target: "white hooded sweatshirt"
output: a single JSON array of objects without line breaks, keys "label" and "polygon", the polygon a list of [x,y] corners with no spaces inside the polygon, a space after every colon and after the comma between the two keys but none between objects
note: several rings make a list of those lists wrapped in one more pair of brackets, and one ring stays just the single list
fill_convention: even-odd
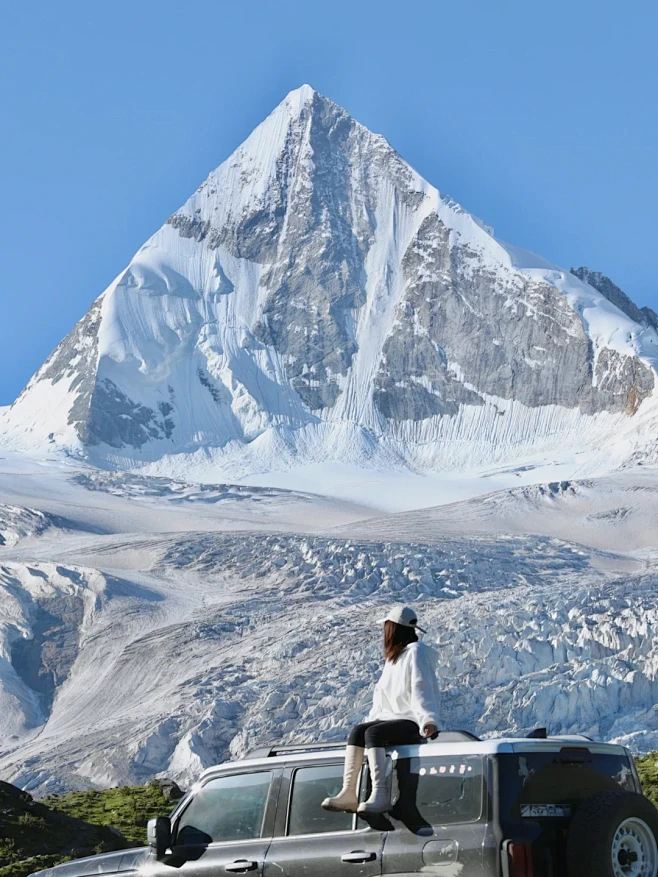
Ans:
[{"label": "white hooded sweatshirt", "polygon": [[365,721],[409,719],[417,723],[421,731],[426,724],[433,724],[439,727],[440,692],[435,672],[438,656],[434,650],[422,642],[415,642],[407,645],[400,655],[396,663],[386,662],[380,679],[375,687],[372,707]]}]

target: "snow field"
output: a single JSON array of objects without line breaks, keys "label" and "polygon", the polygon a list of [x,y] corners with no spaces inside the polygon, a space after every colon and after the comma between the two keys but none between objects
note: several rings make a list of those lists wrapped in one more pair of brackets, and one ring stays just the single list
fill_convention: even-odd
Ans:
[{"label": "snow field", "polygon": [[655,548],[658,543],[658,479],[655,471],[638,467],[598,479],[553,481],[547,484],[532,484],[495,492],[463,502],[458,502],[371,519],[340,528],[341,534],[371,538],[423,539],[429,542],[451,535],[462,535],[469,532],[493,533],[539,533],[605,550],[626,552]]}]

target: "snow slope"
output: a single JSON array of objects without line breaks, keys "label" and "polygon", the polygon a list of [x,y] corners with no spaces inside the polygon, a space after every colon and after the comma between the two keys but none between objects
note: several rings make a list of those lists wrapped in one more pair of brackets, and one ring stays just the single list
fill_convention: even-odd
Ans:
[{"label": "snow slope", "polygon": [[572,541],[598,549],[624,552],[658,547],[658,477],[655,472],[640,468],[616,473],[600,479],[554,481],[547,484],[530,484],[492,493],[462,502],[447,502],[439,506],[414,510],[351,524],[337,529],[353,537],[413,539],[430,542],[466,533],[539,534]]},{"label": "snow slope", "polygon": [[658,336],[654,326],[634,321],[596,289],[538,256],[495,240],[491,229],[415,173],[380,135],[373,134],[327,99],[305,86],[291,93],[140,250],[38,372],[1,420],[0,442],[34,452],[56,447],[106,467],[134,468],[147,464],[149,474],[213,481],[331,460],[388,469],[459,469],[587,454],[594,472],[609,471],[634,455],[653,454],[658,410],[655,391]]}]

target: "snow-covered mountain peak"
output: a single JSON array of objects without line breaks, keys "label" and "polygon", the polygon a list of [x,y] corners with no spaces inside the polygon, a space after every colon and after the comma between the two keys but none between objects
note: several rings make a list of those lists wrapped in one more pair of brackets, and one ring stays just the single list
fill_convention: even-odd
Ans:
[{"label": "snow-covered mountain peak", "polygon": [[602,448],[609,437],[629,434],[614,452],[600,451],[616,465],[640,450],[631,418],[655,394],[658,333],[586,281],[526,251],[495,240],[492,229],[420,177],[382,136],[373,134],[341,108],[306,85],[290,93],[147,243],[41,368],[5,417],[7,439],[22,446],[52,442],[103,464],[130,466],[174,457],[208,461],[213,470],[233,475],[316,459],[425,468],[468,466],[561,449]]},{"label": "snow-covered mountain peak", "polygon": [[289,92],[274,113],[276,113],[281,107],[285,108],[292,118],[298,118],[304,109],[313,104],[316,98],[322,101],[326,104],[330,104],[340,111],[340,107],[332,102],[327,98],[317,92],[313,87],[308,84],[303,85]]}]

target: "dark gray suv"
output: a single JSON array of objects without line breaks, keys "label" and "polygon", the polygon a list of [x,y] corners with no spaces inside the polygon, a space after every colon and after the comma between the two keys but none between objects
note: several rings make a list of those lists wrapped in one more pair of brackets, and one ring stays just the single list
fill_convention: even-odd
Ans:
[{"label": "dark gray suv", "polygon": [[[531,738],[480,740],[465,732],[442,732],[435,741],[389,750],[389,772],[393,805],[390,813],[370,817],[367,822],[353,814],[323,811],[321,801],[336,794],[342,784],[343,746],[318,745],[259,750],[246,759],[207,769],[171,815],[149,822],[149,847],[91,857],[39,872],[40,877],[86,877],[97,874],[136,872],[148,877],[216,877],[228,874],[251,874],[258,877],[366,877],[425,874],[452,877],[654,877],[658,870],[658,813],[642,792],[631,754],[621,746],[596,743],[584,737],[546,737],[540,730]],[[364,767],[360,796],[368,795],[368,776]]]}]

